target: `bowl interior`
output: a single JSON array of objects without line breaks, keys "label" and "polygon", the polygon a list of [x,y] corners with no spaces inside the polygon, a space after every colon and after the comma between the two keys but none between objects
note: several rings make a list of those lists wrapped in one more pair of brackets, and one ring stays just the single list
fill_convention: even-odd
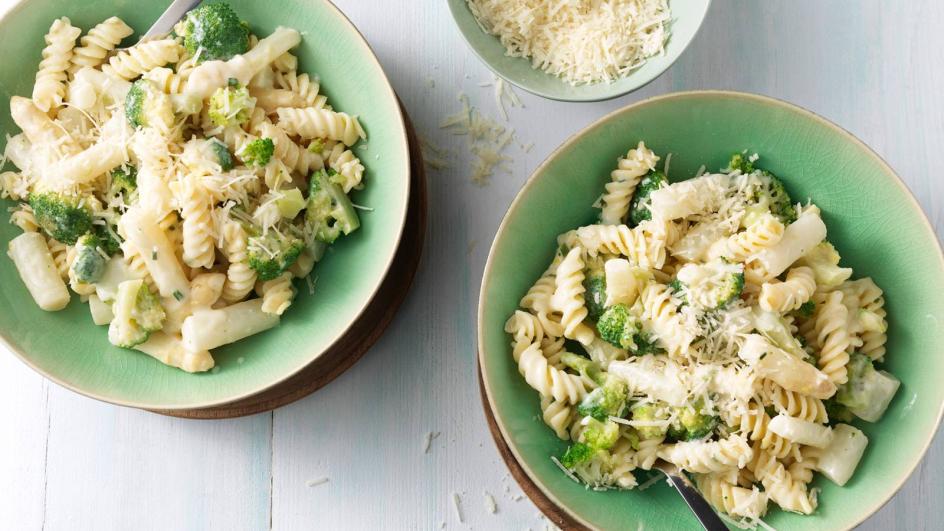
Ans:
[{"label": "bowl interior", "polygon": [[[262,390],[293,374],[329,347],[358,316],[375,291],[392,261],[403,227],[409,190],[409,164],[405,132],[398,102],[384,74],[366,43],[339,11],[326,1],[291,0],[280,2],[278,9],[250,0],[228,0],[258,35],[265,36],[281,25],[297,28],[304,34],[299,49],[300,71],[321,76],[323,91],[336,108],[358,115],[368,134],[368,148],[354,150],[366,165],[366,189],[353,195],[354,202],[374,208],[372,212],[361,212],[362,229],[335,244],[312,274],[317,281],[314,295],[310,295],[305,282],[295,281],[299,294],[278,328],[214,351],[219,372],[193,375],[166,366],[140,353],[110,346],[106,330],[91,323],[88,307],[75,298],[66,310],[46,314],[33,303],[9,258],[0,259],[0,336],[34,368],[61,384],[103,400],[143,407],[167,409],[197,407],[225,402]],[[13,95],[30,95],[45,32],[54,18],[65,16],[84,30],[115,14],[142,34],[170,2],[140,2],[129,0],[74,2],[62,0],[30,0],[13,9],[0,23],[0,49],[18,51],[7,55],[0,77],[0,134],[16,134],[18,129],[9,117],[9,98]],[[0,240],[4,245],[20,231],[4,221],[0,226]],[[13,203],[0,200],[3,212]]]},{"label": "bowl interior", "polygon": [[706,15],[711,0],[670,0],[669,4],[672,14],[671,33],[663,54],[650,58],[647,63],[627,76],[614,82],[575,86],[531,66],[530,59],[506,56],[504,47],[498,38],[483,31],[470,10],[466,0],[447,0],[453,17],[460,31],[472,49],[491,70],[508,81],[528,91],[548,98],[567,101],[594,101],[614,98],[636,90],[656,78],[677,60],[694,38]]},{"label": "bowl interior", "polygon": [[871,276],[885,291],[890,329],[885,368],[900,378],[903,384],[885,416],[876,424],[857,422],[871,442],[855,476],[843,489],[820,477],[814,481],[822,490],[818,512],[808,517],[773,510],[765,520],[777,529],[845,529],[861,521],[892,496],[919,462],[938,424],[944,400],[942,344],[944,340],[944,301],[937,295],[944,290],[944,261],[935,235],[916,202],[894,173],[870,150],[847,133],[806,111],[769,98],[736,93],[694,92],[654,98],[618,111],[572,138],[540,167],[513,203],[493,244],[482,286],[479,321],[480,361],[489,402],[506,440],[529,475],[553,501],[580,520],[599,528],[635,528],[636,521],[647,528],[695,528],[697,524],[675,491],[660,485],[643,492],[593,492],[567,478],[548,457],[561,454],[566,447],[539,418],[539,400],[517,371],[503,324],[552,258],[557,234],[594,221],[596,212],[592,207],[618,157],[642,138],[659,155],[671,154],[670,180],[690,178],[703,163],[712,171],[724,166],[731,152],[747,149],[761,154],[760,164],[782,178],[795,201],[810,198],[823,210],[829,238],[858,277]]}]

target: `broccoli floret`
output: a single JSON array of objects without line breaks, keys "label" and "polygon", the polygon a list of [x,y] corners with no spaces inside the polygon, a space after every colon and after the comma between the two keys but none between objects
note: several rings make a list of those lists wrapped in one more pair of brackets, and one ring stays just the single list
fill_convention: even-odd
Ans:
[{"label": "broccoli floret", "polygon": [[703,413],[704,407],[702,402],[699,401],[694,404],[679,408],[675,408],[677,415],[676,419],[668,431],[668,435],[677,440],[684,441],[688,441],[702,438],[711,433],[718,424],[719,420],[718,416],[711,416]]},{"label": "broccoli floret", "polygon": [[118,286],[117,292],[113,306],[114,318],[110,324],[108,333],[109,341],[114,345],[125,348],[131,348],[146,341],[151,333],[162,328],[166,315],[158,297],[151,292],[141,279],[122,281]]},{"label": "broccoli floret", "polygon": [[280,191],[281,197],[276,200],[276,204],[282,217],[288,219],[293,219],[305,208],[307,201],[303,196],[301,192],[298,188],[285,189]]},{"label": "broccoli floret", "polygon": [[755,168],[752,162],[741,153],[736,153],[732,155],[728,164],[727,171],[731,172],[735,171],[739,171],[744,174],[749,174],[754,172]]},{"label": "broccoli floret", "polygon": [[813,269],[814,275],[816,279],[817,285],[826,288],[836,287],[850,278],[853,272],[851,268],[843,268],[839,267],[840,256],[833,246],[829,242],[823,241],[813,248],[797,261],[797,265],[807,266]]},{"label": "broccoli floret", "polygon": [[128,195],[137,190],[137,168],[133,165],[123,165],[111,171],[111,185],[110,190],[113,195]]},{"label": "broccoli floret", "polygon": [[121,242],[118,238],[115,226],[94,225],[93,234],[99,239],[99,246],[107,255],[111,256],[119,252]]},{"label": "broccoli floret", "polygon": [[[755,207],[768,211],[779,218],[783,223],[788,224],[796,220],[796,212],[794,205],[781,180],[769,171],[758,169],[752,161],[741,153],[736,153],[731,156],[726,171],[739,171],[743,174],[755,174],[759,179],[761,186],[756,190],[754,195]],[[748,215],[753,216],[757,212],[748,212]]]},{"label": "broccoli floret", "polygon": [[236,55],[242,54],[248,51],[250,31],[248,25],[241,20],[229,4],[222,2],[201,5],[187,14],[183,24],[178,26],[178,32],[184,39],[184,45],[190,55],[196,58],[197,62],[209,60],[227,60]]},{"label": "broccoli floret", "polygon": [[250,268],[256,271],[259,280],[265,281],[276,278],[295,262],[305,246],[302,240],[293,236],[272,230],[251,236],[248,240],[248,260]]},{"label": "broccoli floret", "polygon": [[790,329],[781,315],[775,312],[766,312],[755,306],[754,311],[754,323],[755,329],[768,339],[772,343],[776,346],[794,356],[803,360],[812,362],[813,361],[805,350],[799,340],[791,333]]},{"label": "broccoli floret", "polygon": [[217,161],[223,171],[230,171],[234,166],[232,155],[230,153],[226,144],[215,138],[214,138],[209,141],[213,152],[217,159]]},{"label": "broccoli floret", "polygon": [[[668,419],[668,408],[651,405],[637,405],[631,408],[631,418],[635,421],[644,421],[648,422],[664,420]],[[663,437],[666,433],[666,428],[661,426],[639,426],[635,428],[642,439],[651,439]]]},{"label": "broccoli floret", "polygon": [[584,297],[589,318],[597,321],[605,310],[606,296],[606,283],[605,274],[602,265],[602,261],[595,261],[590,264],[589,271],[585,277],[584,283],[585,291]]},{"label": "broccoli floret", "polygon": [[99,249],[100,245],[100,239],[92,233],[88,233],[78,239],[75,246],[76,256],[70,267],[72,273],[77,281],[85,283],[93,283],[98,281],[105,271],[106,259]]},{"label": "broccoli floret", "polygon": [[629,212],[629,222],[630,226],[635,226],[643,221],[651,219],[651,212],[646,202],[651,193],[668,184],[667,178],[663,172],[657,170],[653,170],[642,179],[635,190]]},{"label": "broccoli floret", "polygon": [[623,304],[615,304],[606,309],[599,318],[597,322],[597,329],[602,339],[620,348],[635,350],[637,346],[634,340],[641,330],[641,323],[636,316],[632,314],[627,306]]},{"label": "broccoli floret", "polygon": [[567,367],[601,385],[604,380],[603,374],[598,364],[588,358],[569,352],[564,352],[561,357],[561,362]]},{"label": "broccoli floret", "polygon": [[735,263],[730,263],[722,258],[718,258],[703,264],[688,263],[677,272],[677,277],[669,286],[684,303],[708,310],[720,309],[739,297],[743,289],[744,283],[743,265]]},{"label": "broccoli floret", "polygon": [[801,305],[796,311],[796,314],[800,317],[804,318],[808,318],[812,317],[815,311],[815,307],[816,305],[814,301],[810,300]]},{"label": "broccoli floret", "polygon": [[839,387],[835,396],[838,403],[848,408],[849,412],[858,417],[869,422],[876,422],[884,413],[900,386],[900,382],[893,376],[883,371],[876,370],[870,358],[862,353],[853,353],[847,366],[848,382]]},{"label": "broccoli floret", "polygon": [[262,167],[268,164],[274,152],[274,144],[272,139],[263,137],[249,142],[242,147],[237,154],[246,166],[257,167]]},{"label": "broccoli floret", "polygon": [[243,124],[248,121],[256,102],[246,87],[241,87],[237,85],[217,88],[209,99],[208,116],[213,123],[223,127]]},{"label": "broccoli floret", "polygon": [[174,116],[172,103],[168,95],[164,93],[156,83],[150,80],[141,78],[132,84],[126,96],[125,103],[125,113],[128,121],[134,128],[160,126],[171,127],[174,121]]},{"label": "broccoli floret", "polygon": [[612,416],[622,416],[628,396],[628,388],[624,381],[612,375],[607,375],[603,385],[592,391],[582,400],[577,409],[580,415],[592,417],[602,422]]},{"label": "broccoli floret", "polygon": [[83,205],[80,198],[52,192],[47,193],[34,193],[30,195],[29,202],[39,226],[51,237],[67,245],[74,245],[77,239],[92,229],[92,213],[89,207]]},{"label": "broccoli floret", "polygon": [[656,342],[652,339],[650,335],[642,331],[640,331],[634,338],[635,347],[634,354],[638,356],[643,356],[649,354],[657,354],[663,352],[661,348],[657,346]]},{"label": "broccoli floret", "polygon": [[604,450],[608,449],[614,445],[619,437],[619,426],[615,422],[608,420],[601,421],[594,418],[590,418],[586,420],[586,426],[581,434],[581,438],[585,444],[596,450]]},{"label": "broccoli floret", "polygon": [[837,396],[834,396],[824,401],[824,406],[825,406],[830,424],[833,425],[840,423],[849,423],[853,421],[855,417],[849,410],[847,407],[839,403]]},{"label": "broccoli floret", "polygon": [[792,201],[781,180],[769,172],[763,170],[759,170],[761,180],[764,185],[759,191],[756,200],[767,204],[772,214],[777,217],[785,224],[789,224],[796,220],[796,210]]},{"label": "broccoli floret", "polygon": [[569,469],[571,469],[580,464],[588,461],[592,458],[596,451],[586,444],[579,442],[569,446],[560,460],[562,465]]},{"label": "broccoli floret", "polygon": [[346,235],[359,228],[359,219],[349,198],[338,185],[330,181],[330,176],[334,174],[334,170],[321,170],[311,175],[308,203],[305,218],[306,231],[311,239],[329,244],[334,242],[342,233]]}]

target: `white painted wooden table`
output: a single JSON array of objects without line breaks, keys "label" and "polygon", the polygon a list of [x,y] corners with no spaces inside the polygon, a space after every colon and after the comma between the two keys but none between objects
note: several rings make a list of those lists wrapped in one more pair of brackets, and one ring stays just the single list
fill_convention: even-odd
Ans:
[{"label": "white painted wooden table", "polygon": [[[230,421],[181,421],[103,404],[68,392],[32,373],[9,353],[0,351],[0,530],[213,529],[427,529],[432,528],[541,529],[547,524],[506,473],[485,426],[475,376],[475,312],[480,278],[491,239],[506,208],[532,169],[565,138],[609,111],[648,96],[685,89],[720,88],[759,92],[794,102],[827,117],[859,136],[895,167],[918,198],[940,234],[944,231],[944,184],[940,154],[944,139],[943,3],[932,0],[901,2],[784,1],[766,2],[716,0],[696,41],[675,66],[639,93],[606,103],[574,104],[545,101],[518,91],[527,108],[511,110],[511,121],[523,143],[535,142],[529,154],[513,147],[512,174],[498,176],[488,188],[469,185],[464,139],[439,132],[438,121],[457,108],[456,93],[463,89],[486,114],[497,116],[490,89],[478,85],[492,78],[455,31],[444,2],[429,0],[338,0],[340,6],[369,39],[421,133],[455,152],[450,169],[430,174],[430,222],[428,244],[414,290],[384,338],[353,369],[313,396],[274,412]],[[862,529],[940,529],[944,514],[944,437],[938,437],[924,461],[900,493]],[[454,516],[449,495],[461,494],[464,524]],[[499,512],[490,515],[483,504],[485,491],[495,495]],[[423,438],[430,431],[442,433],[423,454]],[[327,476],[329,482],[309,488],[305,482]]]}]

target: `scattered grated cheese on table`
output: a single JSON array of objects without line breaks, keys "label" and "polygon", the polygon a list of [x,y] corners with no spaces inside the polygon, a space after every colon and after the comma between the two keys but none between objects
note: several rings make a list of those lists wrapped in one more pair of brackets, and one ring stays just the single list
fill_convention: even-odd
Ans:
[{"label": "scattered grated cheese on table", "polygon": [[486,510],[491,514],[495,514],[497,511],[497,505],[495,500],[493,496],[486,491],[484,495]]},{"label": "scattered grated cheese on table", "polygon": [[329,478],[325,476],[323,477],[322,477],[306,481],[306,485],[309,487],[314,487],[319,485],[324,484],[329,482]]},{"label": "scattered grated cheese on table", "polygon": [[455,514],[459,522],[462,523],[464,522],[462,514],[460,505],[461,501],[458,493],[452,492],[452,500]]}]

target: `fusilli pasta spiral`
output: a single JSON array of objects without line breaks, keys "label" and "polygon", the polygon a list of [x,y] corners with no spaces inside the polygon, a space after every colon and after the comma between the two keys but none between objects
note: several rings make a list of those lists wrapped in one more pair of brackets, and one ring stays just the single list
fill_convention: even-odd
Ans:
[{"label": "fusilli pasta spiral", "polygon": [[103,63],[108,53],[112,51],[121,41],[133,33],[133,29],[126,24],[119,17],[111,17],[92,28],[80,41],[81,46],[77,47],[74,52],[69,70],[70,74],[74,74],[83,67],[97,67]]},{"label": "fusilli pasta spiral", "polygon": [[48,112],[61,104],[66,94],[66,82],[68,78],[67,72],[73,57],[75,42],[81,33],[80,29],[71,25],[70,21],[66,16],[54,21],[45,37],[46,45],[42,53],[43,58],[37,71],[32,94],[32,98],[37,108],[44,112]]}]

